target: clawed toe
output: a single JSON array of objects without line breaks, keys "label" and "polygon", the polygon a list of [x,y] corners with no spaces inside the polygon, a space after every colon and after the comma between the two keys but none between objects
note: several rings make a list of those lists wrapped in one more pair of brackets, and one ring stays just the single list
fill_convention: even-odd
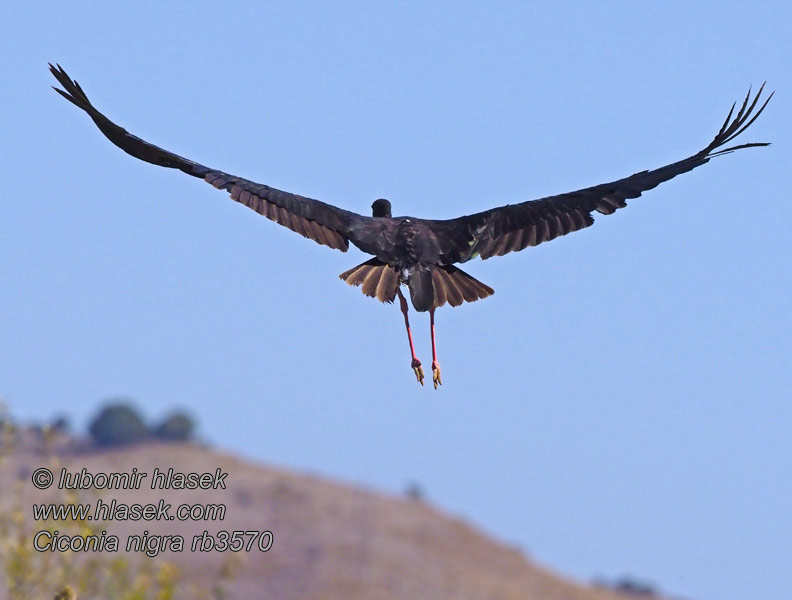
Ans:
[{"label": "clawed toe", "polygon": [[442,385],[441,376],[441,371],[438,363],[435,360],[432,364],[433,378],[434,389],[438,389],[438,385]]},{"label": "clawed toe", "polygon": [[423,387],[424,383],[424,372],[421,363],[418,359],[414,359],[411,365],[414,372],[418,381]]}]

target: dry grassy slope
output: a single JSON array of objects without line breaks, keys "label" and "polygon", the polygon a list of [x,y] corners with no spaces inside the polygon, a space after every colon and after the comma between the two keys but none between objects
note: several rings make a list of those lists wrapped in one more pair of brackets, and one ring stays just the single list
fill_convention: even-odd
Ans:
[{"label": "dry grassy slope", "polygon": [[[90,472],[129,472],[134,467],[150,475],[140,490],[101,492],[102,497],[128,503],[157,502],[161,497],[175,507],[181,503],[226,503],[227,514],[224,522],[145,522],[108,524],[107,530],[124,540],[129,533],[182,534],[188,547],[181,553],[164,552],[160,556],[180,566],[186,579],[207,588],[225,554],[189,552],[189,541],[201,531],[266,529],[274,533],[274,546],[268,553],[240,553],[244,558],[231,589],[231,598],[353,600],[432,599],[624,600],[625,595],[572,583],[535,565],[518,551],[498,543],[467,524],[421,502],[395,498],[310,476],[252,463],[196,445],[150,444],[128,449],[61,456],[62,464],[74,472],[84,467]],[[212,472],[219,467],[228,473],[226,490],[199,491],[195,490],[169,491],[151,490],[147,484],[155,467],[186,472]],[[7,501],[12,479],[23,477],[28,481],[32,470],[48,461],[25,452],[12,457],[0,469],[0,500]],[[22,486],[31,501],[43,501],[49,492],[35,491],[29,482]]]}]

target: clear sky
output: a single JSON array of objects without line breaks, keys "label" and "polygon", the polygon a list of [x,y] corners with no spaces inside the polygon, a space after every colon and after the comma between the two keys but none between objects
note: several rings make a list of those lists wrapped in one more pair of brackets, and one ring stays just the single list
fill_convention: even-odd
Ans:
[{"label": "clear sky", "polygon": [[[3,2],[2,193],[0,237],[0,394],[20,419],[44,419],[65,411],[83,427],[106,397],[129,396],[153,420],[176,406],[192,410],[210,441],[251,458],[397,493],[411,480],[423,484],[430,500],[554,569],[583,580],[632,574],[669,593],[704,600],[788,600],[792,584],[792,260],[790,10],[787,2],[233,3],[65,3]],[[766,79],[778,94],[743,139],[775,143],[721,158],[655,189],[591,228],[524,252],[466,265],[466,270],[497,290],[492,299],[436,313],[444,385],[439,392],[416,385],[400,313],[341,283],[336,275],[366,259],[355,248],[346,255],[317,245],[238,205],[199,180],[134,160],[109,144],[85,116],[54,93],[46,62],[60,62],[109,116],[144,138],[208,165],[364,213],[379,196],[391,199],[396,214],[446,218],[612,180],[685,157],[709,143],[733,102]],[[430,364],[428,316],[412,315],[419,356]]]}]

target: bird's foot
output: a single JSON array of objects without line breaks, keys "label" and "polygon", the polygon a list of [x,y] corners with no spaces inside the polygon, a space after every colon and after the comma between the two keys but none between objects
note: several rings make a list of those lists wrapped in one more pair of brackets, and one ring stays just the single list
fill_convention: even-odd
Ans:
[{"label": "bird's foot", "polygon": [[416,376],[418,382],[423,386],[424,384],[424,373],[421,362],[416,357],[412,362],[411,366]]},{"label": "bird's foot", "polygon": [[439,364],[435,361],[432,362],[433,379],[434,389],[438,389],[438,385],[442,385],[441,376],[441,372]]}]

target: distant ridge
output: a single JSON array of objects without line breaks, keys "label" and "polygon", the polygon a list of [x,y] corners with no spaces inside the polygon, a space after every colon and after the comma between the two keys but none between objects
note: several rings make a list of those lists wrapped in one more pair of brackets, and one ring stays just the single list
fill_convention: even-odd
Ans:
[{"label": "distant ridge", "polygon": [[[224,489],[153,490],[144,483],[139,490],[95,490],[84,493],[89,500],[143,505],[164,500],[174,508],[181,504],[226,505],[223,521],[199,521],[161,520],[107,523],[106,531],[124,540],[129,535],[148,531],[150,535],[181,535],[188,542],[205,530],[214,533],[220,530],[269,530],[274,535],[271,549],[264,553],[256,551],[237,553],[242,562],[228,588],[228,598],[244,600],[394,600],[398,599],[437,600],[624,600],[637,595],[571,582],[536,565],[517,550],[498,543],[465,522],[419,500],[397,498],[312,476],[254,463],[195,444],[149,443],[112,450],[89,451],[84,444],[57,444],[59,468],[93,473],[130,472],[134,469],[151,475],[156,468],[186,473],[215,473],[218,468],[227,474]],[[42,453],[35,450],[35,441],[28,440],[12,455],[6,456],[0,468],[0,511],[10,504],[15,481],[21,481],[26,503],[44,502],[51,492],[36,490],[30,483],[31,472],[42,465]],[[184,581],[209,590],[220,565],[232,552],[192,552],[187,548],[181,552],[162,552],[158,557],[179,566]],[[0,589],[0,599],[5,600],[7,591]],[[195,597],[185,591],[178,598]]]}]

